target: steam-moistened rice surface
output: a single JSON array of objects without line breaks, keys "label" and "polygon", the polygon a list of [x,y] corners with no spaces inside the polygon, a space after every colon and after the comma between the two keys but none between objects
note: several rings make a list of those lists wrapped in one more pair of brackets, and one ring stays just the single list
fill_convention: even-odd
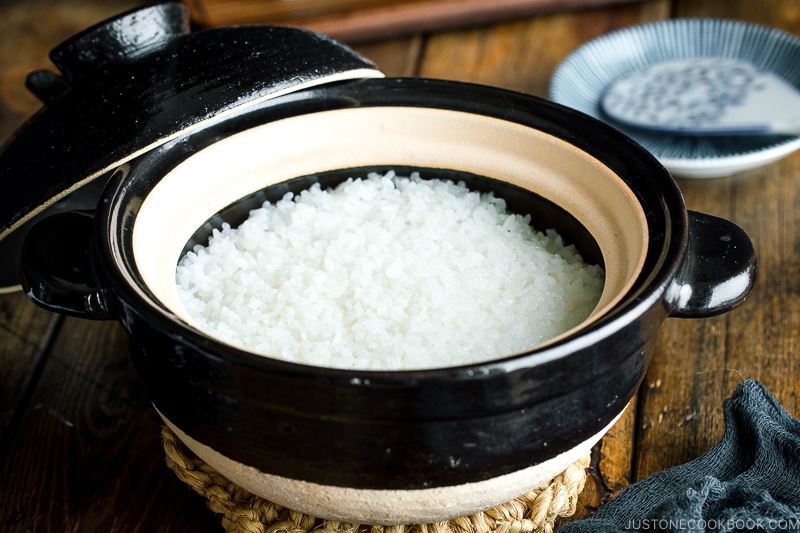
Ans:
[{"label": "steam-moistened rice surface", "polygon": [[414,369],[451,366],[493,359],[532,347],[573,327],[589,315],[600,297],[604,276],[600,267],[585,264],[573,246],[565,246],[554,231],[536,232],[529,224],[529,218],[507,212],[504,201],[448,181],[396,177],[391,174],[350,180],[327,192],[317,186],[251,212],[249,217],[237,230],[226,225],[214,232],[207,247],[197,246],[182,259],[177,269],[178,288],[187,310],[203,329],[228,342],[271,357],[319,366],[366,369]]}]

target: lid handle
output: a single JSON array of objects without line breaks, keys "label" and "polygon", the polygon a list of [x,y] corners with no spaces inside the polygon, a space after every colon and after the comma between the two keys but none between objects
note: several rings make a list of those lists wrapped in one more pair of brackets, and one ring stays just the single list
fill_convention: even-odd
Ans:
[{"label": "lid handle", "polygon": [[[82,78],[100,75],[102,71],[114,66],[127,64],[140,58],[158,51],[174,38],[190,32],[190,21],[188,8],[180,2],[166,2],[132,10],[93,26],[65,41],[50,52],[50,59],[58,68],[70,86]],[[41,98],[35,79],[33,92]],[[48,89],[45,93],[45,99],[50,92]]]}]

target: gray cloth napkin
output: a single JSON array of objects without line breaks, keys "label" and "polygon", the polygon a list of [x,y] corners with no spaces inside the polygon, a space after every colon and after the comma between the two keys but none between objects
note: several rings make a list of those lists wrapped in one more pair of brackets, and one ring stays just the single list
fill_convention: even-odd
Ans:
[{"label": "gray cloth napkin", "polygon": [[726,430],[720,442],[701,456],[685,464],[662,471],[629,486],[591,517],[565,525],[557,533],[619,533],[637,531],[698,532],[800,532],[800,422],[789,415],[761,383],[750,380],[740,383],[732,397],[724,402]]}]

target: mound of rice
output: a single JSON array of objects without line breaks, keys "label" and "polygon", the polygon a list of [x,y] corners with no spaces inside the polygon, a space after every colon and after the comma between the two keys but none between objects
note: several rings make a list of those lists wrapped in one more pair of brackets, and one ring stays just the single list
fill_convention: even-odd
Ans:
[{"label": "mound of rice", "polygon": [[605,274],[599,266],[585,264],[573,246],[565,246],[555,231],[537,232],[530,225],[530,218],[507,212],[504,200],[470,191],[463,183],[400,177],[390,174],[348,180],[331,191],[315,187],[252,211],[248,219],[236,229],[226,224],[214,231],[207,247],[198,246],[184,257],[177,268],[177,281],[184,306],[202,328],[231,344],[275,358],[318,366],[359,369],[416,369],[453,366],[499,358],[531,347],[574,327],[590,314],[601,294]]}]

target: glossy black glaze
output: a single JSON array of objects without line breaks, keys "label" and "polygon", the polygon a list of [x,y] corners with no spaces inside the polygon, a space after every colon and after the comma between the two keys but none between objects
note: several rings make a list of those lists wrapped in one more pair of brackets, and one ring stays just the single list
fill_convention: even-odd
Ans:
[{"label": "glossy black glaze", "polygon": [[31,219],[0,240],[0,291],[20,285],[19,264],[22,247],[28,233],[38,222],[58,213],[68,212],[76,210],[95,210],[108,176],[102,176],[52,204],[48,208]]},{"label": "glossy black glaze", "polygon": [[[237,461],[283,477],[356,488],[417,489],[485,480],[533,465],[572,448],[603,429],[626,405],[646,373],[659,325],[669,314],[703,313],[703,302],[695,299],[687,306],[676,287],[687,286],[709,260],[711,270],[700,275],[709,288],[736,274],[744,264],[751,277],[736,299],[706,309],[710,315],[742,302],[754,278],[754,256],[750,240],[732,230],[733,224],[686,211],[678,187],[656,160],[622,134],[589,117],[536,98],[491,88],[445,81],[386,79],[351,82],[311,89],[275,99],[175,139],[121,167],[111,179],[96,216],[92,252],[103,290],[114,297],[119,319],[130,333],[133,361],[156,407],[190,436]],[[114,266],[115,249],[143,292],[132,255],[131,232],[139,204],[162,175],[192,153],[226,136],[264,122],[316,111],[385,104],[462,110],[516,122],[548,132],[594,155],[620,176],[636,194],[647,217],[651,245],[643,271],[627,297],[601,320],[550,346],[502,360],[464,367],[404,372],[351,371],[310,367],[265,358],[220,344],[185,325],[135,290]],[[688,243],[704,243],[705,237],[688,237],[708,221],[734,240],[737,246],[707,251],[707,259],[698,259]],[[520,196],[517,209],[527,205],[534,211],[540,204],[534,195]],[[568,219],[555,216],[556,230]]]},{"label": "glossy black glaze", "polygon": [[[15,133],[0,152],[0,236],[2,240],[27,217],[38,212],[79,184],[101,175],[139,151],[151,147],[214,116],[308,82],[342,72],[375,68],[371,63],[344,46],[324,36],[294,28],[262,26],[229,27],[189,33],[188,9],[181,3],[157,4],[125,13],[78,34],[52,51],[51,58],[62,74],[39,70],[31,74],[26,84],[46,105]],[[17,286],[16,266],[20,248],[16,244],[4,246],[0,271],[0,287]]]},{"label": "glossy black glaze", "polygon": [[34,302],[47,302],[47,307],[55,312],[92,319],[114,319],[106,298],[106,293],[101,282],[97,278],[91,256],[94,220],[93,212],[77,211],[67,211],[43,219],[32,227],[23,243],[20,269],[29,275],[23,277],[25,294]]},{"label": "glossy black glaze", "polygon": [[[726,312],[738,303],[743,291],[748,292],[755,282],[757,275],[757,264],[756,251],[744,230],[724,219],[695,212],[689,212],[690,233],[687,245],[689,250],[688,256],[681,271],[671,285],[669,297],[676,302],[670,316],[686,318],[706,317]],[[720,283],[720,272],[726,272],[726,283]]]}]

